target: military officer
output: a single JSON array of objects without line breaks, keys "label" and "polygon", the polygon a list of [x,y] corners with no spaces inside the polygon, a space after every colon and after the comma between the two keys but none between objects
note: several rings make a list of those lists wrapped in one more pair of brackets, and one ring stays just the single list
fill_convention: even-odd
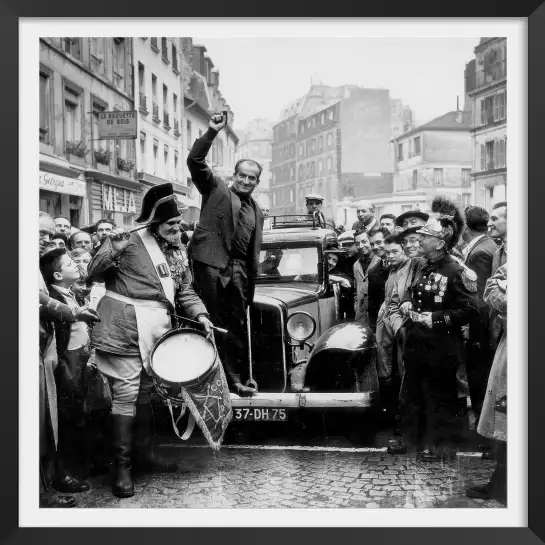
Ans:
[{"label": "military officer", "polygon": [[421,236],[422,253],[426,260],[422,260],[400,306],[400,310],[406,319],[404,323],[404,352],[405,374],[401,391],[401,409],[402,429],[407,446],[419,449],[421,461],[430,462],[438,461],[453,451],[454,443],[464,439],[467,423],[458,413],[458,401],[456,371],[462,360],[461,348],[463,344],[461,328],[469,322],[473,312],[477,309],[477,287],[476,274],[450,255],[461,234],[457,218],[440,214],[437,218],[430,218],[426,224],[417,231]]}]

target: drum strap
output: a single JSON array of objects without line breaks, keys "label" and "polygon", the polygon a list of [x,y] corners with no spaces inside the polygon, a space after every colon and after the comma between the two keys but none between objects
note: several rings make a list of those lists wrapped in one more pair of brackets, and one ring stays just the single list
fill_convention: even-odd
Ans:
[{"label": "drum strap", "polygon": [[181,435],[178,427],[178,423],[185,413],[187,409],[187,405],[183,404],[181,408],[179,416],[175,421],[173,408],[170,399],[166,399],[167,403],[171,417],[173,429],[178,438],[182,440],[188,440],[191,436],[195,426],[195,420],[190,411],[188,421],[185,431]]},{"label": "drum strap", "polygon": [[158,279],[159,279],[166,297],[174,309],[175,306],[175,291],[174,280],[170,274],[170,270],[166,259],[157,242],[147,228],[141,231],[137,231],[145,247],[154,266]]}]

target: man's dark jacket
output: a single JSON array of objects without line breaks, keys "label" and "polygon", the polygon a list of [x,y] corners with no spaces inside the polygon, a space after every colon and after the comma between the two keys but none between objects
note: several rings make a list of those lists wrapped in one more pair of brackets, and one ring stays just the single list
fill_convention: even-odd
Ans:
[{"label": "man's dark jacket", "polygon": [[[220,178],[215,176],[205,161],[217,132],[211,128],[200,138],[196,140],[189,154],[187,162],[193,182],[202,196],[201,212],[199,222],[194,232],[188,249],[191,259],[222,270],[227,267],[231,253],[231,244],[235,231],[241,205],[240,198],[228,188],[227,184]],[[248,252],[248,274],[249,280],[248,301],[252,303],[261,246],[264,217],[256,201],[250,197],[251,202],[256,214],[255,228]]]},{"label": "man's dark jacket", "polygon": [[474,317],[481,323],[472,323],[471,332],[471,337],[476,341],[487,344],[489,317],[489,307],[484,301],[483,296],[486,283],[492,274],[492,263],[494,255],[498,248],[495,242],[487,234],[478,241],[465,258],[465,264],[477,274],[477,284],[478,306],[479,314]]}]

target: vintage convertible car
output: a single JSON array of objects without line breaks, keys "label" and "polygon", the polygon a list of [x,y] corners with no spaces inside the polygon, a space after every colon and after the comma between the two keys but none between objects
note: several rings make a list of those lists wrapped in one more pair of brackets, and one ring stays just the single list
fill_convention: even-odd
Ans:
[{"label": "vintage convertible car", "polygon": [[235,421],[289,420],[290,410],[315,408],[324,409],[347,408],[361,411],[378,406],[378,381],[376,369],[376,343],[372,331],[356,321],[339,321],[339,291],[330,280],[324,252],[329,245],[335,244],[337,239],[334,230],[318,226],[309,216],[278,216],[270,218],[270,229],[264,231],[254,304],[249,313],[249,348],[248,361],[251,380],[257,385],[258,394],[250,398],[242,398],[235,394],[231,395]]}]

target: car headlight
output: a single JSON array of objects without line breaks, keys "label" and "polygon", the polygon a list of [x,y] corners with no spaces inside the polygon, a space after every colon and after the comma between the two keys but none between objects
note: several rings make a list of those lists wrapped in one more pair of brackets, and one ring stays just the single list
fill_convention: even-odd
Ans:
[{"label": "car headlight", "polygon": [[291,338],[298,342],[303,342],[309,338],[314,334],[316,327],[316,323],[313,317],[306,312],[295,312],[287,319],[287,331]]}]

